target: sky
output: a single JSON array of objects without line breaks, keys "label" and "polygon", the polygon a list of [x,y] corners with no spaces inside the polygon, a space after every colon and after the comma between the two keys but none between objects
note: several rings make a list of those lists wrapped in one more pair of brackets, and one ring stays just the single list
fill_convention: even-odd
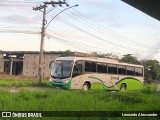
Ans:
[{"label": "sky", "polygon": [[[80,6],[71,8],[63,12],[55,18],[54,18],[58,13],[67,8],[65,4],[62,7],[58,6],[54,7],[48,4],[47,11],[46,20],[47,24],[53,19],[46,29],[46,32],[44,48],[45,51],[61,51],[68,50],[83,52],[87,53],[96,52],[104,54],[105,53],[111,53],[116,54],[120,56],[127,54],[132,54],[140,60],[143,59],[156,59],[160,61],[160,33],[160,21],[153,18],[140,11],[125,3],[120,0],[67,0],[67,2],[71,7],[77,4]],[[37,6],[42,5],[45,0],[1,0],[0,3],[0,12],[1,10],[0,19],[0,50],[7,51],[39,51],[40,47],[40,42],[41,36],[40,36],[42,24],[42,12],[32,10],[32,8]],[[46,0],[46,1],[50,2],[50,0]]]}]

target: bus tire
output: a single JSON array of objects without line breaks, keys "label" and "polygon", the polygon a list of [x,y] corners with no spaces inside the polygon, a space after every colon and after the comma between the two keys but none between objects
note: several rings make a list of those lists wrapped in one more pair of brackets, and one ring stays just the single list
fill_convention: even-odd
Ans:
[{"label": "bus tire", "polygon": [[121,85],[120,90],[122,91],[126,91],[126,84],[124,83],[122,84]]},{"label": "bus tire", "polygon": [[83,90],[87,91],[91,88],[90,87],[88,83],[84,83],[83,88]]}]

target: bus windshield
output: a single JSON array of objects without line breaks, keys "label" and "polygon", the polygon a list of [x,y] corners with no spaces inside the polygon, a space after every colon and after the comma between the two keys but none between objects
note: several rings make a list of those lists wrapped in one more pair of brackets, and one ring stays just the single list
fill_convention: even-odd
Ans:
[{"label": "bus windshield", "polygon": [[73,61],[59,60],[55,61],[54,61],[51,66],[51,77],[55,78],[53,79],[59,78],[57,79],[62,79],[70,77],[72,69],[73,63]]}]

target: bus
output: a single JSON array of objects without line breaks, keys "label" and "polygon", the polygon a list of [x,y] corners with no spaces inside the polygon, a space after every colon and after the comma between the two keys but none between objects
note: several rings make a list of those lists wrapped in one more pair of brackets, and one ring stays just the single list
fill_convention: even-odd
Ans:
[{"label": "bus", "polygon": [[56,58],[51,64],[50,67],[51,71],[50,80],[50,84],[54,87],[59,87],[65,89],[82,89],[86,90],[93,89],[116,90],[123,90],[121,91],[130,90],[134,90],[142,88],[144,79],[144,67],[141,65],[130,64],[119,62],[116,60],[103,58],[89,57],[58,57],[60,58]]}]

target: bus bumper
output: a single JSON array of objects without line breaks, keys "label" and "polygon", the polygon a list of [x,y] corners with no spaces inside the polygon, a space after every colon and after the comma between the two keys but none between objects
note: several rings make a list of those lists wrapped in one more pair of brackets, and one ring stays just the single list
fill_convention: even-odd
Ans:
[{"label": "bus bumper", "polygon": [[71,81],[70,80],[67,82],[56,82],[50,81],[50,84],[54,87],[58,87],[64,89],[70,89],[71,85]]}]

